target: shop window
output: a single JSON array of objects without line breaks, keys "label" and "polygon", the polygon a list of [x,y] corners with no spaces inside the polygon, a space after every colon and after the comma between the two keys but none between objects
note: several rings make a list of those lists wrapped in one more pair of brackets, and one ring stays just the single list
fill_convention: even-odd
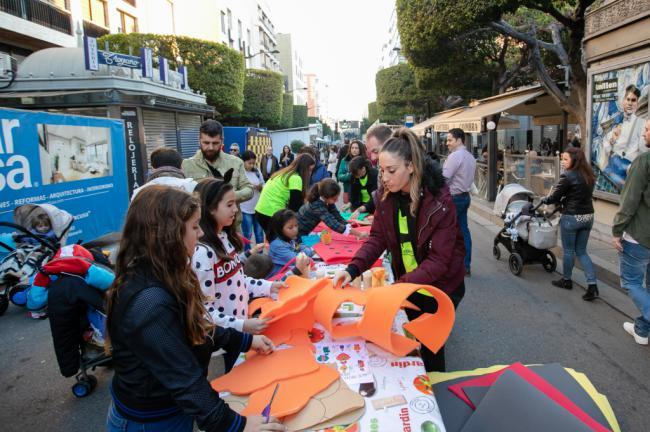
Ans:
[{"label": "shop window", "polygon": [[121,28],[120,26],[121,32],[126,34],[131,33],[135,33],[138,31],[137,26],[137,19],[134,17],[122,11],[118,10],[120,16]]},{"label": "shop window", "polygon": [[83,0],[82,3],[82,15],[84,19],[93,23],[104,27],[108,27],[108,21],[107,6],[106,1],[100,0]]}]

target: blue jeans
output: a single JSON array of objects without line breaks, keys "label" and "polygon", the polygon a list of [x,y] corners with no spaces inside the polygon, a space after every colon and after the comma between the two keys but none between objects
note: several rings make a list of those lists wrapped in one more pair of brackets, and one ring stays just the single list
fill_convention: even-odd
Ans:
[{"label": "blue jeans", "polygon": [[620,265],[620,275],[621,287],[626,290],[641,313],[641,316],[635,319],[635,330],[638,335],[642,337],[648,337],[650,332],[650,249],[641,245],[622,240],[623,252],[619,253]]},{"label": "blue jeans", "polygon": [[[263,243],[264,239],[264,231],[254,214],[248,214],[242,212],[243,217],[242,224],[242,233],[245,238],[252,240],[252,232],[254,229],[255,238],[255,242],[258,244]],[[251,248],[250,244],[245,244],[245,250],[249,250]]]},{"label": "blue jeans", "polygon": [[171,417],[156,422],[146,423],[141,423],[124,418],[116,409],[112,401],[108,411],[107,422],[107,432],[114,432],[193,432],[193,421],[192,417],[182,413],[177,414]]},{"label": "blue jeans", "polygon": [[592,261],[587,253],[587,245],[590,233],[593,226],[593,217],[588,220],[580,221],[573,215],[562,215],[560,220],[561,238],[563,250],[563,275],[564,279],[571,279],[575,258],[577,256],[582,265],[588,284],[596,284],[596,277],[594,267]]},{"label": "blue jeans", "polygon": [[472,241],[470,232],[468,226],[468,211],[471,202],[471,198],[469,194],[460,194],[451,196],[456,208],[457,220],[464,238],[465,251],[464,264],[466,269],[470,271],[471,263],[471,255]]}]

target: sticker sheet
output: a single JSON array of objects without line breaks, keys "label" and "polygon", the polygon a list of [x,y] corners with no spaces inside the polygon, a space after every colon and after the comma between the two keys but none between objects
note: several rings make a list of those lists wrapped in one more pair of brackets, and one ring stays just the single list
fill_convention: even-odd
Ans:
[{"label": "sticker sheet", "polygon": [[369,355],[366,346],[366,342],[360,339],[354,341],[328,342],[315,344],[316,350],[316,360],[320,363],[335,363],[342,379],[349,385],[353,387],[361,383],[372,382],[374,378],[369,365]]}]

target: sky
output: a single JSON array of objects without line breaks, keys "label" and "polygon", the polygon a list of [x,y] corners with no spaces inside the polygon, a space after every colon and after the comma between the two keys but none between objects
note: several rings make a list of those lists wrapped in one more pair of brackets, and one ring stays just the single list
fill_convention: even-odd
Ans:
[{"label": "sky", "polygon": [[327,84],[329,116],[338,119],[360,120],[367,109],[367,104],[375,100],[375,75],[381,62],[381,47],[388,39],[388,24],[395,0],[266,0],[270,8],[271,18],[277,33],[291,33],[293,43],[302,59],[305,73],[315,73],[321,82]]}]

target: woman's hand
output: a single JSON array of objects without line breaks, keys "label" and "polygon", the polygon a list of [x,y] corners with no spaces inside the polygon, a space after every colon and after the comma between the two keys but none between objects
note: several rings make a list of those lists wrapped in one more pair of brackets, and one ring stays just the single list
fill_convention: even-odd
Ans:
[{"label": "woman's hand", "polygon": [[246,425],[243,432],[273,431],[286,431],[286,427],[275,417],[270,417],[268,422],[266,422],[266,418],[263,416],[252,415],[246,417]]},{"label": "woman's hand", "polygon": [[281,281],[276,281],[272,283],[270,290],[271,294],[276,294],[278,293],[280,289],[288,287],[285,282]]},{"label": "woman's hand", "polygon": [[264,243],[259,243],[251,247],[250,252],[252,254],[256,253],[260,253],[262,252],[264,247]]},{"label": "woman's hand", "polygon": [[358,239],[363,239],[368,237],[369,235],[369,233],[365,231],[360,231],[356,229],[352,228],[350,231],[350,234],[354,236]]},{"label": "woman's hand", "polygon": [[301,252],[297,255],[295,263],[296,268],[300,271],[301,275],[308,278],[310,273],[311,265],[311,261],[309,257],[305,254]]},{"label": "woman's hand", "polygon": [[333,278],[333,283],[335,287],[339,286],[343,287],[347,285],[351,282],[352,279],[350,274],[346,271],[343,270],[341,271],[336,272]]},{"label": "woman's hand", "polygon": [[268,325],[267,323],[268,319],[252,318],[244,321],[243,327],[243,331],[249,333],[256,335],[260,334],[262,332],[266,329]]},{"label": "woman's hand", "polygon": [[267,337],[263,335],[255,335],[252,342],[251,349],[255,351],[256,353],[266,355],[270,354],[275,351],[275,347],[272,341]]}]

